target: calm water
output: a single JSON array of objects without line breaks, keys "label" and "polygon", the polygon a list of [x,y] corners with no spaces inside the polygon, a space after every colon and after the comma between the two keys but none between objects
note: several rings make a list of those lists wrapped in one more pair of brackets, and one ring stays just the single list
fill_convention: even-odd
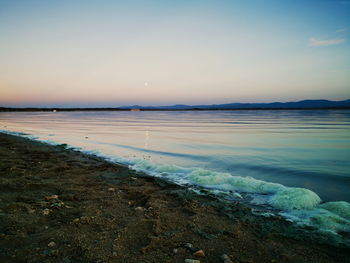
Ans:
[{"label": "calm water", "polygon": [[238,111],[176,112],[92,112],[0,113],[0,129],[25,133],[36,136],[38,139],[64,143],[90,151],[95,151],[109,156],[122,157],[126,160],[146,160],[153,165],[172,164],[185,168],[198,167],[211,171],[222,172],[244,177],[248,176],[261,180],[282,184],[286,186],[307,188],[315,192],[325,201],[350,200],[350,111],[343,110],[294,111]]}]

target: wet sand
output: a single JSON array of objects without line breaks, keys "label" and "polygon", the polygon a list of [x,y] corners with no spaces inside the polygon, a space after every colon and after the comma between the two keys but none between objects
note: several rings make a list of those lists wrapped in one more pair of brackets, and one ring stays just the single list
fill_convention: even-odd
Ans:
[{"label": "wet sand", "polygon": [[[131,171],[125,167],[110,163],[98,158],[67,149],[63,146],[53,146],[10,135],[0,134],[0,262],[60,262],[64,263],[89,262],[185,262],[185,259],[195,259],[201,262],[224,262],[220,255],[227,254],[232,262],[347,262],[350,257],[350,249],[333,243],[325,237],[311,230],[307,232],[278,217],[268,218],[254,215],[249,207],[236,202],[223,202],[212,196],[195,194],[185,188]],[[193,255],[197,250],[203,250],[205,256]]]}]

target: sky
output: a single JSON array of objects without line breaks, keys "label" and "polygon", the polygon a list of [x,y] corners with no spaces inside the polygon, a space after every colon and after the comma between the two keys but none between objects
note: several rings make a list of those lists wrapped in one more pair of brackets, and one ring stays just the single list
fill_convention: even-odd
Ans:
[{"label": "sky", "polygon": [[210,1],[174,0],[170,1],[54,0],[0,0],[0,106],[23,107],[113,107],[129,105],[212,104],[216,103],[292,101],[307,99],[320,99],[341,100],[350,99],[350,1],[312,0],[275,1],[263,0]]}]

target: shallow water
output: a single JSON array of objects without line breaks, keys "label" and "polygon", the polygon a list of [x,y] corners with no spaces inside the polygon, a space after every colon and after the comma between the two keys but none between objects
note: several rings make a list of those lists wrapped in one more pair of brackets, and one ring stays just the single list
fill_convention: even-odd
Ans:
[{"label": "shallow water", "polygon": [[111,161],[126,164],[132,169],[145,172],[154,176],[164,177],[177,183],[203,187],[227,199],[243,199],[256,205],[276,209],[285,217],[299,224],[313,226],[328,233],[336,234],[350,231],[350,110],[332,110],[246,111],[189,111],[169,112],[165,111],[135,112],[50,112],[0,113],[0,130],[24,133],[28,137],[56,144],[67,144],[85,152],[96,154]]}]

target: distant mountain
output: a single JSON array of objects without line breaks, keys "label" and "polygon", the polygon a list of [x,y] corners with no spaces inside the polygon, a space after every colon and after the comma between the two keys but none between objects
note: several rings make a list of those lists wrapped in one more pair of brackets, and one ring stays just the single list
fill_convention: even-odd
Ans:
[{"label": "distant mountain", "polygon": [[201,105],[184,105],[182,104],[166,106],[141,106],[137,105],[122,107],[119,109],[136,109],[153,110],[157,109],[166,110],[183,110],[198,109],[202,110],[225,109],[297,109],[320,108],[350,108],[350,99],[341,101],[319,100],[305,100],[294,102],[283,102],[261,103],[235,103],[223,104]]},{"label": "distant mountain", "polygon": [[137,105],[121,107],[95,108],[74,108],[48,107],[42,108],[36,107],[24,108],[4,107],[0,107],[0,112],[9,111],[127,111],[131,110],[135,111],[144,110],[229,110],[250,109],[254,110],[275,109],[350,109],[350,99],[341,101],[317,100],[305,100],[294,102],[283,102],[261,103],[235,103],[223,104],[201,105],[185,105],[181,104],[166,106],[143,106]]}]

